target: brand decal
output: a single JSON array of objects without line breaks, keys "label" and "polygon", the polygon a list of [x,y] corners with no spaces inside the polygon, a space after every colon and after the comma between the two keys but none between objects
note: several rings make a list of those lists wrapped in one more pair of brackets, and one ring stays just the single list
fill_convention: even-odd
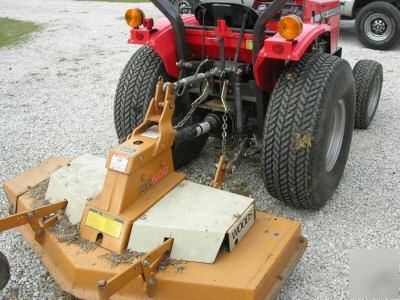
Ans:
[{"label": "brand decal", "polygon": [[338,14],[340,14],[340,9],[341,8],[337,7],[336,8],[323,12],[314,16],[314,22],[318,22],[322,20],[323,19],[328,19],[328,18]]},{"label": "brand decal", "polygon": [[141,185],[138,189],[139,193],[143,193],[150,189],[151,187],[159,182],[169,173],[169,169],[167,165],[166,165],[154,174]]},{"label": "brand decal", "polygon": [[240,233],[241,233],[244,228],[247,228],[247,225],[253,220],[254,216],[254,214],[252,210],[251,212],[249,212],[241,222],[235,227],[231,233],[233,239],[236,239]]}]

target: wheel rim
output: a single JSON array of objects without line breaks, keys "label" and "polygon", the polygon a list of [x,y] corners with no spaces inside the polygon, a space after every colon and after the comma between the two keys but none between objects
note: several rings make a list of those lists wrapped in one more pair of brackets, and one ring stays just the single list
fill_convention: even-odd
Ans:
[{"label": "wheel rim", "polygon": [[380,76],[376,76],[373,82],[371,95],[368,101],[368,105],[367,112],[369,119],[373,115],[376,109],[376,107],[378,103],[380,94],[380,90],[381,80]]},{"label": "wheel rim", "polygon": [[176,5],[178,9],[178,12],[182,14],[188,14],[192,13],[192,8],[188,1],[182,0],[178,2],[177,1]]},{"label": "wheel rim", "polygon": [[364,30],[369,39],[373,40],[374,41],[379,42],[383,41],[387,39],[392,35],[393,29],[392,23],[388,16],[385,15],[381,13],[375,13],[368,16],[364,24]]},{"label": "wheel rim", "polygon": [[345,129],[345,123],[346,117],[345,104],[343,99],[340,99],[337,103],[334,111],[330,129],[328,146],[326,154],[326,165],[325,167],[327,172],[330,172],[334,167],[339,156],[343,140],[344,133]]}]

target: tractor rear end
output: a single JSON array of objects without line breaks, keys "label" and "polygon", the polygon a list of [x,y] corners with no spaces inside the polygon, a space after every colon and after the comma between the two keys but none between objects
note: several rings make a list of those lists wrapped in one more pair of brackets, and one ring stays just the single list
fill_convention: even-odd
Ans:
[{"label": "tractor rear end", "polygon": [[[244,156],[260,160],[266,190],[274,197],[292,206],[309,209],[318,209],[328,201],[339,184],[345,168],[352,138],[353,127],[366,129],[371,123],[378,105],[383,81],[382,66],[375,61],[361,60],[352,70],[348,62],[341,58],[341,49],[338,45],[340,14],[339,1],[298,0],[255,1],[251,6],[238,2],[202,1],[194,10],[194,15],[179,15],[168,1],[160,0],[153,3],[168,18],[155,21],[146,18],[141,10],[131,9],[126,12],[127,23],[132,27],[129,42],[144,45],[132,57],[121,76],[116,95],[114,115],[117,134],[122,141],[140,121],[148,103],[146,99],[154,93],[153,86],[159,77],[169,80],[182,80],[177,92],[177,107],[173,120],[178,135],[187,138],[177,140],[173,147],[174,165],[178,168],[197,157],[210,136],[221,140],[221,154],[219,162],[220,178],[225,173],[236,173]],[[184,134],[197,126],[196,133]],[[218,186],[222,180],[215,179],[214,186]]]}]

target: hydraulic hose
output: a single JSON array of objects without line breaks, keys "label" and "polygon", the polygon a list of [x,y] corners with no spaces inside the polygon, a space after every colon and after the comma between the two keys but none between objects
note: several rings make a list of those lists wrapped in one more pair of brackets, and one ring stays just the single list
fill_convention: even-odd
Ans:
[{"label": "hydraulic hose", "polygon": [[189,126],[177,131],[175,139],[175,145],[180,144],[194,139],[200,136],[208,133],[220,127],[221,127],[221,119],[217,115],[212,113],[207,115],[203,121],[193,125]]}]

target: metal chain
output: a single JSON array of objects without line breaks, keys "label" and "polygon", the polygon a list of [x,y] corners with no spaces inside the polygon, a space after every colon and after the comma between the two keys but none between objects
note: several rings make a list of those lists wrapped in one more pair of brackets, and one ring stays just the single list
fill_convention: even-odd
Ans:
[{"label": "metal chain", "polygon": [[221,95],[221,101],[224,107],[224,111],[222,129],[222,154],[226,154],[226,148],[227,140],[226,142],[227,134],[227,129],[228,125],[227,123],[228,117],[227,115],[228,111],[228,107],[226,101],[226,99],[228,87],[229,82],[226,80],[224,80]]},{"label": "metal chain", "polygon": [[225,112],[222,119],[223,119],[222,130],[222,154],[226,155],[226,147],[227,127],[227,122],[228,116],[227,118],[227,113]]}]

